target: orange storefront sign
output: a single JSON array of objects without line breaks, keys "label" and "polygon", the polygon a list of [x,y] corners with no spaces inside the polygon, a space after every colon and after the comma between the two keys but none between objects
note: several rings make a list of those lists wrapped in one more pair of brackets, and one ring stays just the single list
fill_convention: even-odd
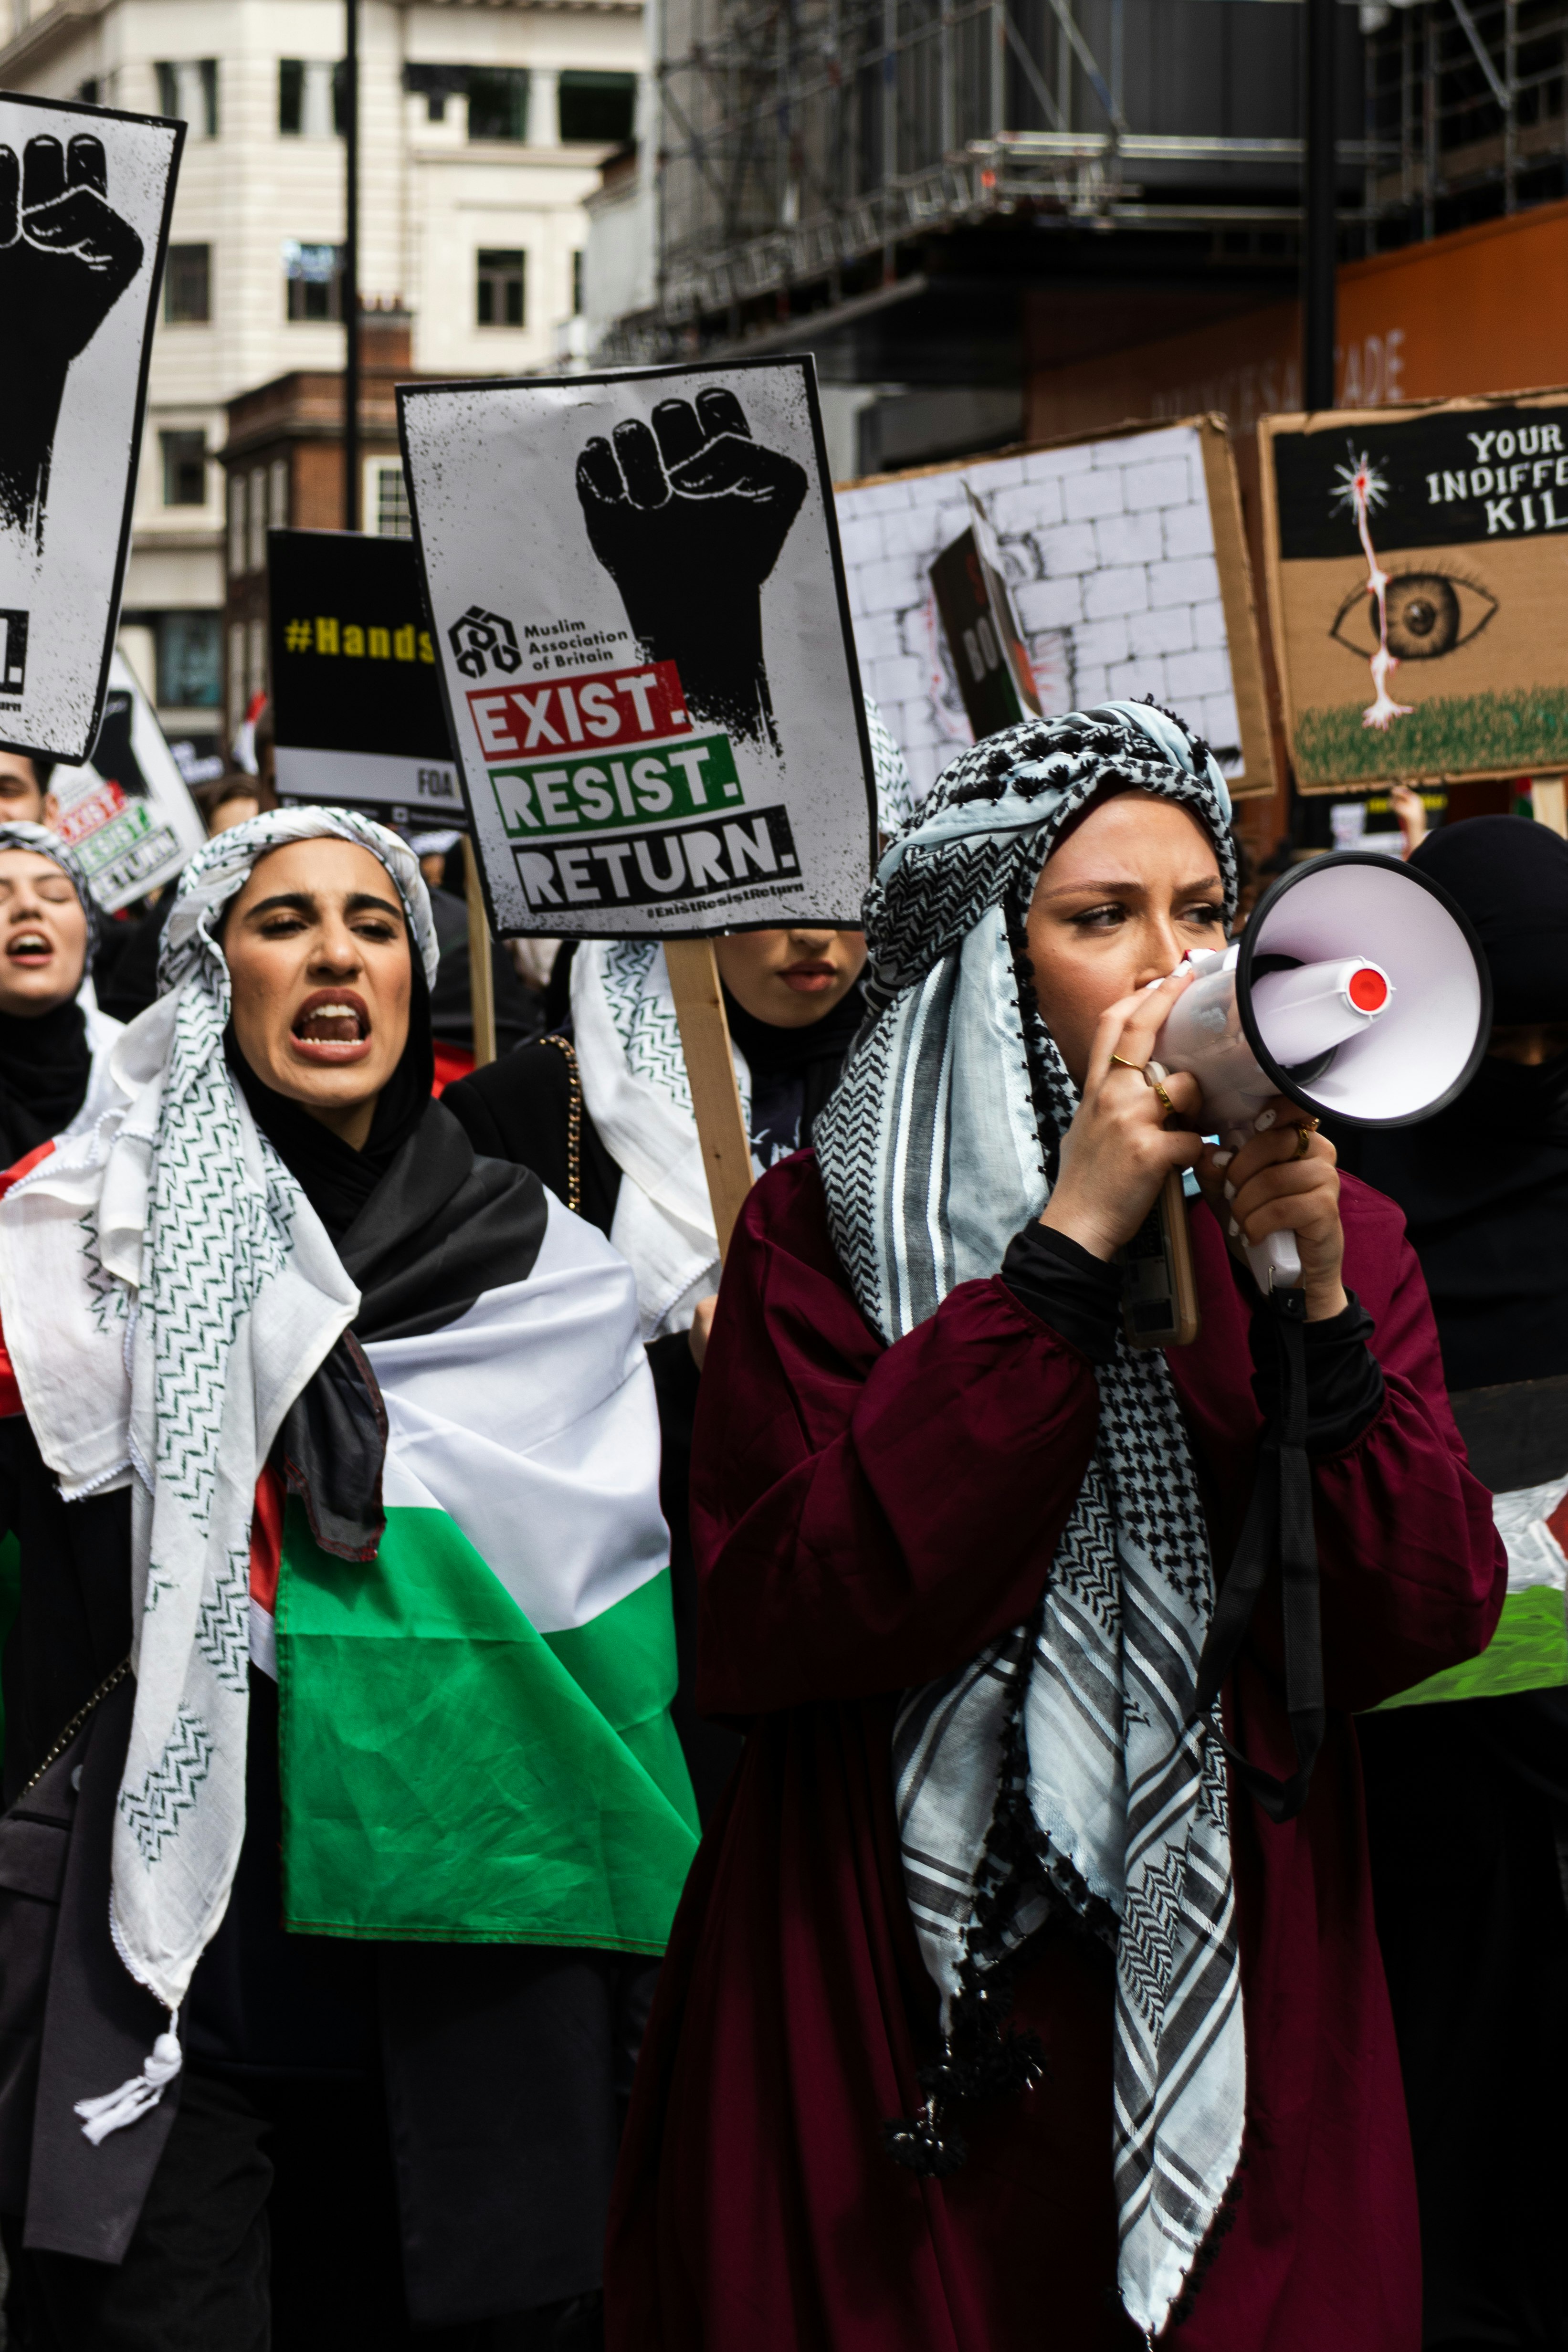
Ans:
[{"label": "orange storefront sign", "polygon": [[[1341,268],[1336,405],[1353,407],[1568,383],[1568,201],[1562,201]],[[1251,435],[1258,415],[1300,408],[1299,309],[1290,300],[1098,359],[1034,373],[1029,383],[1028,436],[1037,440],[1134,417],[1224,412],[1238,435]]]}]

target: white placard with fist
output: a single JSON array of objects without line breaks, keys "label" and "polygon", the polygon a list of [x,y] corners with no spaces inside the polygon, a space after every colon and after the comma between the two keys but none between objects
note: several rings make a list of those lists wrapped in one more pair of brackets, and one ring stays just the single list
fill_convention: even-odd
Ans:
[{"label": "white placard with fist", "polygon": [[542,381],[399,388],[404,446],[434,633],[497,929],[514,934],[681,936],[803,920],[858,924],[874,841],[870,765],[810,359],[790,358]]},{"label": "white placard with fist", "polygon": [[0,374],[0,744],[79,762],[90,755],[101,712],[129,541],[152,329],[184,125],[89,107],[7,95],[0,98],[0,310],[7,328],[7,361]]}]

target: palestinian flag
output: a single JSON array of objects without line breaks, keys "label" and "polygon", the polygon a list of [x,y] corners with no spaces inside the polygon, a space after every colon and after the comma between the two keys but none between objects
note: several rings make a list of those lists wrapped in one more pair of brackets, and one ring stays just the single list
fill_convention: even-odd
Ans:
[{"label": "palestinian flag", "polygon": [[1496,1696],[1568,1685],[1568,1479],[1557,1477],[1540,1485],[1493,1493],[1493,1518],[1508,1554],[1508,1590],[1500,1619],[1488,1646],[1479,1655],[1445,1670],[1382,1704],[1385,1709],[1450,1700]]},{"label": "palestinian flag", "polygon": [[[300,1932],[378,1939],[533,1943],[661,1953],[697,1839],[696,1808],[668,1709],[677,1682],[667,1533],[658,1505],[658,1427],[630,1270],[596,1231],[572,1216],[529,1172],[475,1157],[454,1120],[435,1108],[340,1247],[364,1301],[353,1328],[384,1406],[384,1529],[372,1558],[344,1559],[315,1540],[305,1505],[271,1469],[259,1488],[251,1566],[251,1658],[279,1684],[285,1920]],[[331,1429],[317,1468],[325,1487],[343,1478],[342,1430]]]}]

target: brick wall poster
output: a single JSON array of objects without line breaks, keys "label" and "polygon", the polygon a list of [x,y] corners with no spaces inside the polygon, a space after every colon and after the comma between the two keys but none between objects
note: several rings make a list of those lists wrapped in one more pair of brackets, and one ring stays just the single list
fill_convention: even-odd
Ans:
[{"label": "brick wall poster", "polygon": [[862,683],[905,751],[917,792],[924,792],[973,735],[929,575],[933,562],[970,525],[966,485],[982,507],[1004,567],[1043,710],[1051,716],[1110,698],[1152,698],[1189,723],[1213,748],[1235,794],[1272,791],[1275,783],[1252,587],[1234,459],[1223,421],[1210,416],[1115,432],[839,487],[836,504]]}]

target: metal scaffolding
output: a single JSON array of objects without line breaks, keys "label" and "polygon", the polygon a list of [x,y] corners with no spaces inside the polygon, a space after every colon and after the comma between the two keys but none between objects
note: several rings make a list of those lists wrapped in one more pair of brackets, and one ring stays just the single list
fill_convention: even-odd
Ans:
[{"label": "metal scaffolding", "polygon": [[[656,306],[617,333],[608,356],[661,357],[824,310],[867,303],[899,278],[900,247],[1000,215],[1035,215],[1099,230],[1293,236],[1300,217],[1300,145],[1294,120],[1299,6],[1185,0],[1183,22],[1205,35],[1221,12],[1249,20],[1249,79],[1171,99],[1148,66],[1157,0],[661,0],[655,84]],[[1346,254],[1377,249],[1564,191],[1568,0],[1372,0],[1359,8],[1360,138],[1353,80],[1340,121],[1341,223]]]}]

